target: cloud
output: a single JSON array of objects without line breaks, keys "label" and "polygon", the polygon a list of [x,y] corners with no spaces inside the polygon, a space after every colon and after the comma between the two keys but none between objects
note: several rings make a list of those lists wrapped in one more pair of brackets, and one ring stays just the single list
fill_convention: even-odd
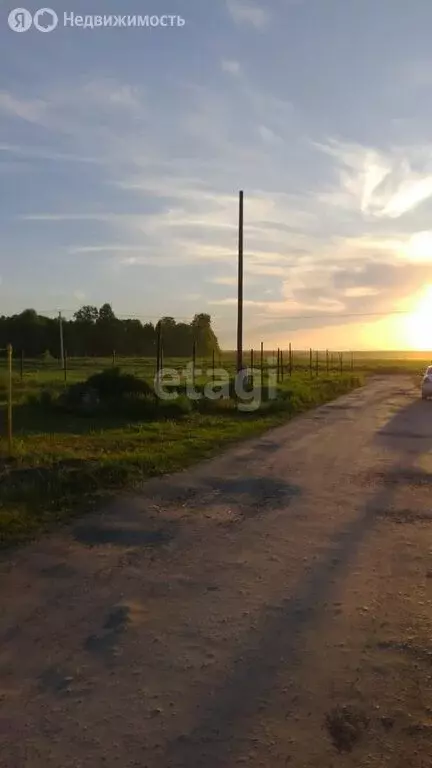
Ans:
[{"label": "cloud", "polygon": [[264,125],[260,125],[257,130],[262,140],[265,144],[275,145],[276,144],[280,145],[284,143],[281,138],[271,129]]},{"label": "cloud", "polygon": [[279,277],[286,276],[288,268],[272,264],[263,264],[253,262],[255,263],[247,263],[245,266],[245,273],[249,273],[254,275],[263,276],[275,276]]},{"label": "cloud", "polygon": [[234,21],[239,24],[249,24],[257,29],[262,29],[269,23],[269,15],[267,11],[249,0],[227,0],[227,7],[230,14]]},{"label": "cloud", "polygon": [[375,296],[379,294],[379,290],[378,288],[363,286],[355,286],[346,289],[344,295],[349,298],[354,298],[370,296]]},{"label": "cloud", "polygon": [[[336,170],[339,184],[320,194],[319,200],[340,207],[355,209],[367,217],[396,219],[413,210],[425,201],[432,197],[432,147],[396,147],[385,152],[372,148],[354,144],[349,144],[333,140],[326,144],[315,144],[316,148],[320,149],[335,159],[337,163]],[[413,169],[415,165],[423,165],[422,171]]]},{"label": "cloud", "polygon": [[227,286],[236,285],[237,283],[237,277],[235,276],[219,276],[221,277],[215,276],[217,277],[208,278],[207,282],[210,282],[217,285],[223,285]]},{"label": "cloud", "polygon": [[12,117],[17,117],[34,124],[44,124],[46,119],[47,105],[45,101],[41,100],[37,100],[21,99],[5,91],[0,91],[0,111]]}]

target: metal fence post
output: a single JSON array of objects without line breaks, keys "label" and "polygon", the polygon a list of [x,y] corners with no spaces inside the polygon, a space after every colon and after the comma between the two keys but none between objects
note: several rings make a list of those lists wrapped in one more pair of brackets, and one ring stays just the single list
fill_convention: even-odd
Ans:
[{"label": "metal fence post", "polygon": [[7,416],[8,447],[9,456],[12,456],[13,446],[13,436],[12,413],[12,399],[13,395],[12,386],[12,362],[13,352],[12,345],[8,343],[7,348],[8,374],[8,393]]},{"label": "metal fence post", "polygon": [[195,378],[196,358],[196,343],[197,342],[193,341],[192,358],[192,385],[195,386]]}]

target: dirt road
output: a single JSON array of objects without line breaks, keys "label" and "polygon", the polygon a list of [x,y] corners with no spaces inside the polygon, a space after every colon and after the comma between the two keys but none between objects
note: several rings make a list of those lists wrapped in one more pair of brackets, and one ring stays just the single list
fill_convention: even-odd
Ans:
[{"label": "dirt road", "polygon": [[121,499],[106,514],[84,519],[70,530],[4,558],[0,565],[0,765],[9,768],[129,767],[229,768],[236,765],[308,768],[365,766],[415,768],[432,766],[432,403],[422,402],[408,377],[371,380],[368,386],[185,473],[148,483],[139,497]]}]

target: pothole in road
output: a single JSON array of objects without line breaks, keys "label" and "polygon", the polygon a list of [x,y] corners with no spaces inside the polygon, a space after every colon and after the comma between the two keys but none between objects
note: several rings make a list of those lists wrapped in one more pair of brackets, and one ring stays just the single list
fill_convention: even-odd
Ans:
[{"label": "pothole in road", "polygon": [[365,711],[357,707],[347,705],[336,707],[326,714],[325,721],[325,727],[335,748],[340,752],[351,752],[355,746],[363,737],[369,726],[370,720]]}]

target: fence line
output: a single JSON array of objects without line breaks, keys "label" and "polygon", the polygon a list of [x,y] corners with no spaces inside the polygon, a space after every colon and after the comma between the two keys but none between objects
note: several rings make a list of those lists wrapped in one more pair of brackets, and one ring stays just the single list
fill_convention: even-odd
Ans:
[{"label": "fence line", "polygon": [[[367,365],[367,358],[356,358],[353,352],[346,353],[315,350],[311,348],[307,351],[294,349],[290,342],[288,349],[266,350],[263,341],[258,350],[252,347],[244,368],[259,370],[261,379],[274,372],[278,384],[284,382],[286,376],[291,377],[296,374],[309,374],[310,378],[322,375],[340,373],[365,369]],[[111,357],[71,357],[65,348],[61,369],[64,381],[76,379],[77,374],[85,374],[86,370],[92,372],[113,366],[117,366],[146,377],[152,378],[160,374],[164,366],[180,371],[189,363],[192,369],[192,377],[195,381],[199,369],[210,371],[214,380],[216,367],[216,357],[214,351],[202,357],[198,354],[196,341],[192,345],[190,357],[166,357],[163,342],[162,333],[159,334],[154,358],[147,356],[136,356],[120,357],[113,349]],[[24,349],[13,356],[13,373],[18,375],[22,382],[28,374],[41,372],[59,372],[59,360],[50,356],[39,358],[26,357]],[[221,352],[217,361],[220,367],[235,375],[235,352]],[[0,374],[4,364],[0,357]]]}]

